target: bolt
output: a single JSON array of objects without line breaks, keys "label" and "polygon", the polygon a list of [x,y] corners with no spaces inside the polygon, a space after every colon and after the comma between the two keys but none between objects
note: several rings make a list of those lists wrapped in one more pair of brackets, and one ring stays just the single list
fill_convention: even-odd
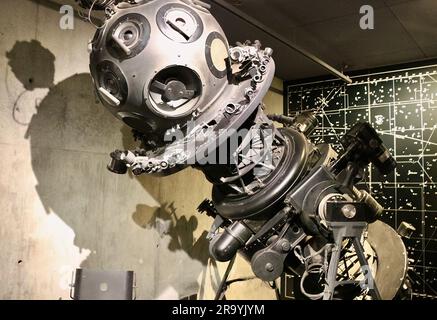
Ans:
[{"label": "bolt", "polygon": [[135,176],[138,176],[142,174],[143,172],[144,171],[140,168],[135,168],[137,169],[133,169],[132,172]]},{"label": "bolt", "polygon": [[267,48],[269,47],[265,48],[264,53],[265,56],[271,57],[273,54],[273,49],[271,48]]},{"label": "bolt", "polygon": [[285,240],[284,239],[281,245],[281,249],[282,247],[283,252],[289,252],[291,248],[289,241]]},{"label": "bolt", "polygon": [[245,95],[249,97],[249,98],[253,96],[254,92],[251,88],[247,88],[245,91]]},{"label": "bolt", "polygon": [[160,165],[161,165],[162,168],[166,169],[168,167],[168,163],[166,161],[162,161]]},{"label": "bolt", "polygon": [[267,263],[265,267],[266,271],[271,272],[275,271],[274,270],[274,266],[270,263]]}]

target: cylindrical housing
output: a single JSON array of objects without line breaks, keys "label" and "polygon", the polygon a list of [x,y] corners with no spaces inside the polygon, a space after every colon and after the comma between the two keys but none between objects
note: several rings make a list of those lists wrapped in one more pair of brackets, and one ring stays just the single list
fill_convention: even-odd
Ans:
[{"label": "cylindrical housing", "polygon": [[121,158],[122,153],[121,151],[111,152],[111,162],[107,165],[108,170],[114,173],[119,174],[126,174],[128,169],[125,162]]},{"label": "cylindrical housing", "polygon": [[366,191],[364,190],[355,190],[358,191],[359,199],[360,202],[364,202],[368,207],[370,211],[366,212],[367,214],[368,222],[372,223],[373,222],[377,220],[382,214],[384,210],[384,208],[379,204],[375,198]]},{"label": "cylindrical housing", "polygon": [[218,261],[223,262],[230,261],[236,254],[238,250],[244,246],[253,234],[252,232],[244,223],[237,221],[232,224],[232,225],[225,229],[224,233],[218,235],[211,241],[210,246],[210,253],[213,258]]},{"label": "cylindrical housing", "polygon": [[316,116],[314,112],[304,112],[300,114],[295,117],[294,122],[294,126],[300,131],[308,137],[315,129],[318,125],[318,121]]}]

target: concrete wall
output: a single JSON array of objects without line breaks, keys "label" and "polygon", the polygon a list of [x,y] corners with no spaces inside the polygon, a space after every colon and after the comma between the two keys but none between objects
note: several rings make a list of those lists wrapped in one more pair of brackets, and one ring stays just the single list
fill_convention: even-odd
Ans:
[{"label": "concrete wall", "polygon": [[[208,257],[206,233],[212,222],[210,218],[194,214],[197,205],[210,195],[210,187],[200,173],[191,169],[167,178],[117,176],[107,172],[108,152],[131,145],[130,131],[108,113],[95,100],[88,71],[87,42],[94,32],[91,26],[76,19],[74,31],[63,31],[58,27],[60,14],[41,1],[19,0],[3,0],[0,15],[0,146],[0,206],[1,210],[0,241],[0,299],[69,299],[69,286],[72,272],[76,267],[111,270],[133,270],[137,273],[138,299],[167,298],[178,298],[198,292],[201,298],[211,298],[226,265],[216,266]],[[227,298],[274,298],[273,292],[258,279],[233,285]],[[282,112],[282,96],[271,91],[266,98],[266,102],[273,112]],[[231,277],[253,277],[247,262],[239,261]]]}]

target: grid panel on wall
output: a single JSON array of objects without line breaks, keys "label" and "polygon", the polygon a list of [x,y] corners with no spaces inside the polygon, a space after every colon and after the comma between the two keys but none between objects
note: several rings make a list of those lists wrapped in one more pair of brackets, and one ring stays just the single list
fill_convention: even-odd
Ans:
[{"label": "grid panel on wall", "polygon": [[414,296],[418,298],[425,297],[437,297],[437,131],[437,64],[411,68],[405,68],[357,76],[353,77],[354,83],[349,85],[333,80],[289,84],[285,85],[286,113],[293,115],[300,111],[320,108],[319,126],[311,138],[316,143],[324,142],[333,144],[337,151],[341,151],[342,147],[339,143],[339,138],[358,121],[370,122],[380,134],[385,144],[396,158],[398,166],[394,174],[382,176],[375,170],[369,168],[366,179],[366,187],[386,209],[382,220],[396,229],[403,220],[417,228],[412,238],[405,241],[410,258],[414,260],[410,265],[412,269],[411,274]]}]

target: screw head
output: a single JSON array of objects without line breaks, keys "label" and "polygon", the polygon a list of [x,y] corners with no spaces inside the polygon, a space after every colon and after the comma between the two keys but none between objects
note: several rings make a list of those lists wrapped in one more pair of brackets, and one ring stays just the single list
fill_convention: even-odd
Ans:
[{"label": "screw head", "polygon": [[285,252],[289,252],[291,248],[289,241],[285,240],[284,240],[281,245],[281,247],[284,253]]},{"label": "screw head", "polygon": [[137,169],[133,169],[132,172],[134,175],[138,176],[142,174],[143,172],[144,171],[140,168],[135,168]]},{"label": "screw head", "polygon": [[274,270],[274,266],[270,263],[267,263],[265,267],[266,271],[271,272],[275,271]]},{"label": "screw head", "polygon": [[356,207],[350,204],[346,204],[348,205],[344,205],[341,210],[343,214],[346,218],[351,219],[355,217],[357,213]]}]

